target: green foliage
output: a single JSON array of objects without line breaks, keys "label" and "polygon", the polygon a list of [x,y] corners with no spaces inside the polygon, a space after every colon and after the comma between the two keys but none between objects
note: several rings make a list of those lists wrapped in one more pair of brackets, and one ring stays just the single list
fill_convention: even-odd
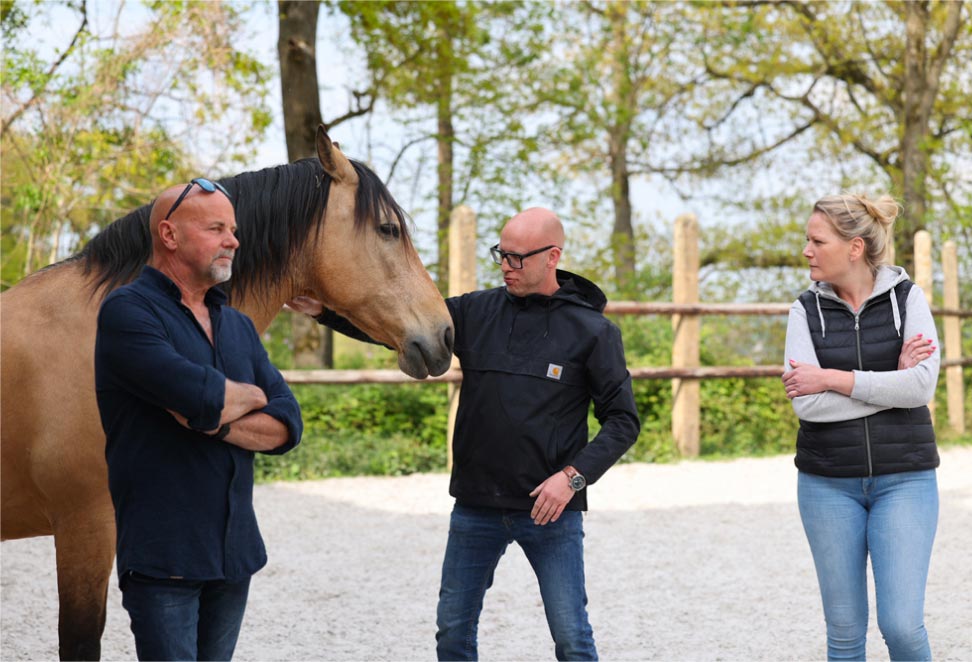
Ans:
[{"label": "green foliage", "polygon": [[720,379],[704,380],[701,385],[700,440],[700,455],[709,458],[770,455],[794,451],[798,422],[778,380],[774,378],[757,379]]},{"label": "green foliage", "polygon": [[263,333],[262,340],[271,362],[280,370],[294,369],[294,345],[292,337],[291,315],[286,313],[277,315],[271,322],[270,326]]},{"label": "green foliage", "polygon": [[354,475],[402,475],[418,472],[442,471],[445,467],[447,408],[446,385],[415,385],[295,386],[293,390],[301,405],[305,428],[303,442],[296,450],[283,457],[259,456],[256,467],[258,480],[302,479]]},{"label": "green foliage", "polygon": [[671,435],[672,389],[669,381],[662,380],[639,380],[632,383],[641,422],[641,430],[636,444],[626,453],[620,462],[667,462],[676,460],[679,456]]},{"label": "green foliage", "polygon": [[[249,155],[269,124],[267,66],[233,45],[241,29],[238,5],[200,2],[154,2],[146,8],[120,8],[117,23],[106,26],[88,14],[85,2],[4,2],[2,157],[3,161],[2,206],[3,289],[25,275],[76,250],[102,226],[150,200],[165,187],[203,172],[215,177],[222,173],[204,162],[215,158],[221,169]],[[36,33],[52,21],[67,27],[60,42],[43,51]]]}]

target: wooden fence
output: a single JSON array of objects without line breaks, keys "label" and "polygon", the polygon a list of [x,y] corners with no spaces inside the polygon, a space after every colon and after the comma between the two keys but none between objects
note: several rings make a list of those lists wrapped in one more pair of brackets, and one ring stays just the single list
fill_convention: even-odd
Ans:
[{"label": "wooden fence", "polygon": [[[781,377],[783,364],[755,366],[700,366],[700,325],[702,315],[787,315],[792,303],[710,304],[699,302],[699,257],[698,224],[694,215],[686,214],[676,220],[674,239],[673,302],[608,302],[605,313],[611,315],[671,315],[674,334],[671,367],[628,367],[633,379],[671,379],[673,392],[672,431],[674,440],[681,454],[690,457],[698,456],[700,420],[700,380],[739,377]],[[947,403],[949,427],[959,433],[965,433],[963,366],[972,365],[972,357],[961,357],[961,319],[972,317],[972,310],[959,309],[959,288],[956,244],[950,241],[942,247],[943,307],[932,307],[932,314],[943,319],[943,367],[946,372]],[[434,383],[448,383],[450,410],[448,433],[451,465],[451,437],[458,398],[456,385],[463,377],[454,358],[453,366],[443,375],[416,380],[396,370],[286,370],[281,372],[290,384]],[[464,205],[453,212],[450,240],[450,273],[454,275],[448,295],[456,296],[477,288],[475,215]],[[925,292],[930,304],[934,287],[930,235],[923,230],[915,235],[915,281]]]}]

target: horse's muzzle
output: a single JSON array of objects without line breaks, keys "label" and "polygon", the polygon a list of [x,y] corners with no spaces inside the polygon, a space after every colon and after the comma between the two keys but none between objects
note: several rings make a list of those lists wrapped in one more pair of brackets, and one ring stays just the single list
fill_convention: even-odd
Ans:
[{"label": "horse's muzzle", "polygon": [[451,323],[440,328],[436,334],[413,336],[405,344],[405,348],[399,355],[398,360],[400,369],[413,378],[422,379],[430,375],[437,376],[446,372],[450,366],[454,341],[454,332]]}]

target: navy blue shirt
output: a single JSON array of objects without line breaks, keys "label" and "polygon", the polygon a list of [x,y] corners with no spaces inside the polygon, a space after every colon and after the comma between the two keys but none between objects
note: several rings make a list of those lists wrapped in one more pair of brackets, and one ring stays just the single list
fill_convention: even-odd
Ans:
[{"label": "navy blue shirt", "polygon": [[[298,404],[278,370],[271,364],[249,317],[225,305],[227,296],[216,287],[206,293],[214,340],[212,344],[188,307],[182,304],[179,288],[161,272],[146,266],[137,280],[110,293],[99,311],[95,356],[96,393],[103,427],[107,437],[106,458],[117,527],[117,566],[120,577],[130,570],[154,577],[175,577],[196,580],[239,580],[250,576],[266,564],[266,553],[252,504],[254,453],[224,441],[215,441],[202,432],[217,429],[224,404],[225,379],[257,385],[266,393],[268,404],[260,411],[282,421],[288,428],[288,441],[271,453],[281,454],[298,445],[303,428]],[[193,430],[181,426],[167,409],[185,416]]]}]

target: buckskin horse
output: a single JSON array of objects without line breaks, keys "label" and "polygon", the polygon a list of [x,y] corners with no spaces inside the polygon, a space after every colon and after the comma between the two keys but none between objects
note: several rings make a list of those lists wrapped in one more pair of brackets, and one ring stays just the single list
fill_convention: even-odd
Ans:
[{"label": "buckskin horse", "polygon": [[[151,254],[148,204],[106,227],[76,255],[32,274],[2,294],[2,455],[0,539],[54,535],[57,562],[59,655],[63,659],[98,659],[106,615],[107,590],[115,551],[114,513],[108,490],[104,435],[99,420],[94,388],[93,357],[97,310],[107,292],[135,278]],[[404,213],[378,177],[368,168],[345,157],[320,126],[317,136],[317,157],[221,180],[235,204],[240,244],[231,281],[224,285],[232,305],[247,314],[261,333],[289,299],[301,294],[316,298],[370,336],[396,349],[400,369],[417,379],[446,372],[451,358],[453,327],[446,306],[410,241]]]}]

